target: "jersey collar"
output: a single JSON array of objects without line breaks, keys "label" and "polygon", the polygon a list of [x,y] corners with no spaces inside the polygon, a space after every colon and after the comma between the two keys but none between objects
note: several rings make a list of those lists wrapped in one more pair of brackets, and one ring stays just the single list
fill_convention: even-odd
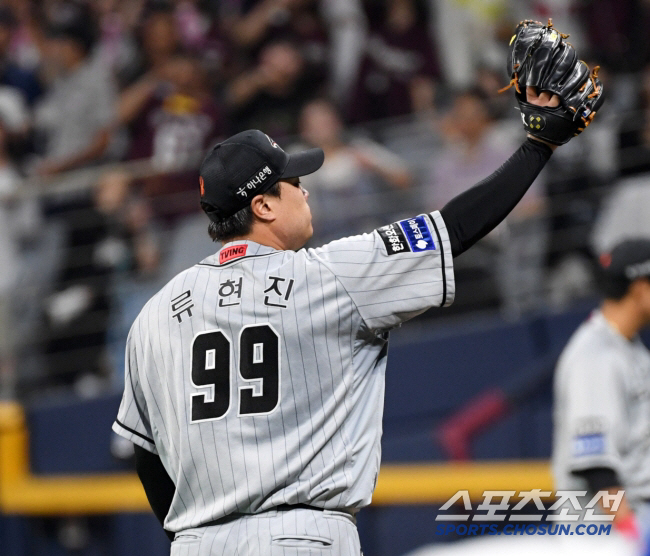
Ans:
[{"label": "jersey collar", "polygon": [[600,309],[595,309],[591,316],[591,317],[599,326],[605,329],[614,337],[626,344],[635,343],[640,340],[638,335],[631,339],[629,339],[623,335],[620,331],[607,320]]}]

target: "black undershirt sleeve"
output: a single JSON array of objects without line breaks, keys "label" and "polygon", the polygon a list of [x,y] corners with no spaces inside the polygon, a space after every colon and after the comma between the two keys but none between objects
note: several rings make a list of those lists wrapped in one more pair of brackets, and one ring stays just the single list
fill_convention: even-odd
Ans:
[{"label": "black undershirt sleeve", "polygon": [[[168,474],[161,461],[159,456],[152,453],[144,449],[134,444],[136,463],[136,467],[137,473],[142,483],[148,500],[154,513],[162,526],[165,518],[169,511],[175,491],[175,486]],[[171,542],[174,540],[174,533],[164,530]]]},{"label": "black undershirt sleeve", "polygon": [[614,487],[621,487],[621,482],[613,469],[604,467],[597,467],[578,471],[572,471],[573,474],[583,478],[587,481],[590,493],[595,493],[601,490],[605,490]]},{"label": "black undershirt sleeve", "polygon": [[491,175],[471,188],[449,201],[440,212],[445,222],[450,239],[453,256],[458,256],[491,231],[508,215],[521,199],[551,156],[552,152],[550,147],[538,141],[528,139],[502,166]]}]

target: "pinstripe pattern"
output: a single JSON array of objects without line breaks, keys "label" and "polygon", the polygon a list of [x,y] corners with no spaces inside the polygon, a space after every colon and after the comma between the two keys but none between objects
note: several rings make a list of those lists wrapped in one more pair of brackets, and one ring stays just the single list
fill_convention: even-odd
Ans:
[{"label": "pinstripe pattern", "polygon": [[[427,219],[437,249],[388,255],[382,238],[375,232],[336,241],[315,250],[280,251],[248,241],[246,256],[220,265],[218,253],[175,277],[145,305],[129,333],[126,360],[126,387],[114,431],[159,456],[178,488],[164,526],[171,531],[184,531],[233,513],[259,513],[283,504],[303,503],[334,510],[338,508],[357,509],[369,504],[379,468],[386,353],[388,330],[431,307],[451,304],[454,292],[452,258],[445,225],[438,212]],[[252,388],[239,375],[239,344],[242,327],[267,322],[280,338],[280,400],[275,410],[267,414],[239,416],[239,387]],[[231,344],[230,407],[219,419],[191,423],[191,395],[209,392],[192,384],[191,348],[198,333],[220,330]],[[224,533],[242,555],[258,549],[234,539],[244,538],[255,544],[257,521],[234,525]],[[189,290],[192,309],[178,318],[173,300],[185,298]],[[225,282],[237,283],[242,282],[241,299],[220,293]],[[281,278],[281,295],[270,289],[272,276]],[[336,522],[318,522],[319,532],[326,534]],[[283,297],[291,280],[292,288],[288,299]]]}]

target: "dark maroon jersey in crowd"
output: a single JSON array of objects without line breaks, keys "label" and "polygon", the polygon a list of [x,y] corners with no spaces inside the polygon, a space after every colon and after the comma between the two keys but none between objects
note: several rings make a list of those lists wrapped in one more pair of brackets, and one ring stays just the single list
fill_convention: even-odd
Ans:
[{"label": "dark maroon jersey in crowd", "polygon": [[360,122],[409,114],[412,110],[410,88],[411,80],[415,77],[425,77],[433,79],[439,77],[439,68],[432,41],[428,33],[425,21],[420,21],[404,32],[397,32],[384,25],[379,25],[371,32],[352,99],[349,115],[351,121]]},{"label": "dark maroon jersey in crowd", "polygon": [[[198,166],[206,149],[224,135],[222,113],[218,105],[207,95],[201,100],[186,95],[174,94],[165,95],[160,91],[148,101],[130,127],[131,135],[131,143],[127,158],[131,160],[151,157],[154,165],[163,172],[142,180],[142,191],[149,200],[156,216],[168,222],[182,215],[195,212],[197,206],[196,199],[192,196],[176,194],[196,190],[198,182]],[[190,167],[185,170],[169,171],[179,167]]]},{"label": "dark maroon jersey in crowd", "polygon": [[198,153],[203,153],[210,143],[223,134],[223,117],[219,107],[208,95],[201,99],[179,94],[166,94],[160,89],[147,103],[130,126],[131,136],[131,145],[127,156],[129,160],[151,157],[162,168],[171,168],[188,164],[195,159]]}]

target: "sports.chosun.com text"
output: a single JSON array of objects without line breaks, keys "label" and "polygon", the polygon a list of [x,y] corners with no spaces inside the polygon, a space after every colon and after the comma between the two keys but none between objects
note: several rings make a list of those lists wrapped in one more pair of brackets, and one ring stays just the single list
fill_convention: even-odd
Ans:
[{"label": "sports.chosun.com text", "polygon": [[504,535],[508,536],[517,535],[571,535],[586,536],[609,535],[613,524],[577,524],[540,523],[536,524],[527,523],[514,524],[510,523],[501,528],[494,524],[465,524],[437,523],[435,531],[436,535],[478,536],[485,535]]}]

